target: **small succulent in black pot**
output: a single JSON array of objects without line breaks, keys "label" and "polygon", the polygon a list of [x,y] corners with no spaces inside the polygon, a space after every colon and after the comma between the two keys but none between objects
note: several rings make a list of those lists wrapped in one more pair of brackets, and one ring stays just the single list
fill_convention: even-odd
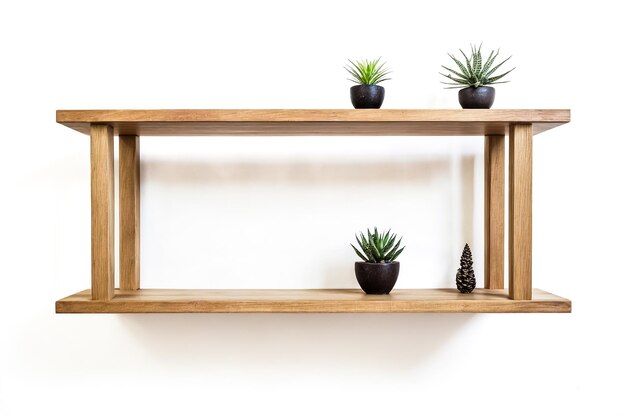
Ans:
[{"label": "small succulent in black pot", "polygon": [[396,241],[397,236],[390,231],[379,233],[376,227],[373,234],[367,229],[367,237],[361,232],[356,238],[361,250],[357,249],[354,245],[351,245],[355,252],[363,261],[359,261],[355,262],[355,272],[359,285],[366,294],[389,294],[395,285],[398,277],[400,264],[396,260],[405,247],[400,248],[402,238]]},{"label": "small succulent in black pot", "polygon": [[386,77],[391,72],[385,68],[386,63],[380,63],[380,58],[373,60],[366,60],[354,62],[349,59],[349,65],[345,67],[351,77],[347,79],[359,85],[351,87],[350,92],[351,101],[355,109],[377,109],[381,107],[385,96],[385,89],[379,83],[391,79]]},{"label": "small succulent in black pot", "polygon": [[500,67],[512,57],[510,56],[496,65],[495,61],[499,54],[499,50],[491,52],[486,60],[483,59],[481,49],[482,45],[477,48],[475,45],[471,45],[471,51],[468,57],[464,51],[460,50],[465,62],[463,62],[450,53],[448,54],[457,66],[457,70],[441,65],[449,74],[439,73],[450,80],[442,83],[451,86],[445,88],[461,88],[458,95],[461,106],[465,109],[490,109],[495,99],[495,89],[489,85],[509,82],[500,80],[516,68],[514,68],[503,73],[499,74],[495,74]]}]

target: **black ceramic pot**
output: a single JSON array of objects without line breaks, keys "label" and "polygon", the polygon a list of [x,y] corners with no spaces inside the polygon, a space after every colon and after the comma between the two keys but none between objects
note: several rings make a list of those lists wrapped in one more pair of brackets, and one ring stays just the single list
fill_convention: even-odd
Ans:
[{"label": "black ceramic pot", "polygon": [[350,93],[351,101],[355,109],[377,109],[381,107],[385,96],[385,90],[382,86],[374,85],[357,85],[350,88]]},{"label": "black ceramic pot", "polygon": [[363,291],[367,294],[389,294],[393,288],[398,278],[400,263],[395,261],[390,263],[379,263],[355,262],[355,272],[357,280]]},{"label": "black ceramic pot", "polygon": [[484,86],[478,87],[469,87],[459,90],[458,96],[460,104],[463,109],[489,109],[493,105],[495,98],[495,91],[494,87]]}]

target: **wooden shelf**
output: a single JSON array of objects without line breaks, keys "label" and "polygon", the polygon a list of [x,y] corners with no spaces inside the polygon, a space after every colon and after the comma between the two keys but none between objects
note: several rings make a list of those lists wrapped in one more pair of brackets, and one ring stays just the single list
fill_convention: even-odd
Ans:
[{"label": "wooden shelf", "polygon": [[56,301],[56,313],[385,313],[571,313],[571,301],[538,289],[533,290],[532,300],[511,300],[506,289],[476,289],[470,294],[461,294],[455,289],[395,289],[388,295],[367,295],[358,289],[271,290],[180,290],[162,289],[116,290],[114,298],[109,301],[92,300],[90,289]]},{"label": "wooden shelf", "polygon": [[[532,152],[534,135],[569,122],[571,110],[451,110],[441,109],[351,110],[315,109],[307,110],[238,109],[234,110],[57,110],[56,122],[90,136],[91,194],[91,289],[57,301],[55,310],[60,313],[158,313],[181,312],[537,312],[571,312],[570,301],[532,287]],[[224,136],[242,136],[484,136],[485,150],[484,281],[487,289],[476,289],[472,294],[462,295],[454,289],[430,289],[396,290],[385,296],[367,296],[359,290],[337,289],[295,290],[172,290],[140,289],[140,136]],[[119,140],[119,289],[113,289],[116,280],[115,249],[115,173],[114,137],[117,133]],[[508,196],[508,244],[505,240],[505,135],[508,135]],[[509,252],[509,290],[504,289],[504,250]]]},{"label": "wooden shelf", "polygon": [[330,109],[288,110],[243,110],[58,110],[56,114],[57,122],[85,134],[89,134],[91,124],[104,124],[112,126],[116,135],[164,136],[266,135],[277,136],[326,135],[356,136],[464,136],[503,135],[508,134],[510,123],[531,123],[534,135],[568,122],[570,118],[570,110],[455,110],[435,109],[421,110],[417,109],[387,110],[334,110]]}]

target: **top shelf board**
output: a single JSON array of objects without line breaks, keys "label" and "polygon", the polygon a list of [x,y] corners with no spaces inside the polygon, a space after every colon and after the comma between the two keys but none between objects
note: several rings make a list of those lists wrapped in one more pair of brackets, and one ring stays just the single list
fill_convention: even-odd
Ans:
[{"label": "top shelf board", "polygon": [[147,136],[380,136],[475,136],[507,134],[509,123],[532,123],[535,135],[570,121],[570,110],[449,110],[437,109],[421,110],[409,109],[369,110],[296,109],[286,110],[236,109],[230,110],[58,110],[56,116],[57,122],[85,134],[89,134],[90,124],[108,124],[114,126],[115,134]]}]

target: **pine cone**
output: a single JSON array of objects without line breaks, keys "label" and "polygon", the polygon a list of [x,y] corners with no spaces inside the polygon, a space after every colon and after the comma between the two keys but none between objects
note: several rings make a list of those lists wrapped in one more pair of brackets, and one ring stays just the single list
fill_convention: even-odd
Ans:
[{"label": "pine cone", "polygon": [[460,263],[460,267],[457,272],[456,278],[456,282],[457,288],[461,293],[471,293],[476,285],[476,281],[473,266],[472,256],[471,251],[467,243],[464,248]]}]

